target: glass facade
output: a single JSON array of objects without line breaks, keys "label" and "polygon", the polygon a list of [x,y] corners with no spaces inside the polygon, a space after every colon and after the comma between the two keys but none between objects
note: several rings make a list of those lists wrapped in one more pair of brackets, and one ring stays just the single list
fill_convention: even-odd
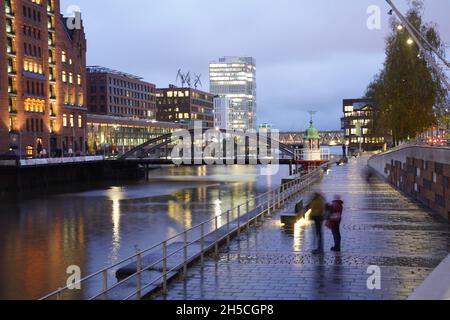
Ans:
[{"label": "glass facade", "polygon": [[224,57],[215,62],[211,62],[209,67],[210,71],[210,92],[215,95],[224,96],[230,99],[231,103],[231,109],[229,113],[228,126],[228,130],[242,130],[255,129],[256,125],[256,113],[257,109],[256,98],[256,62],[254,58],[248,57]]},{"label": "glass facade", "polygon": [[126,119],[114,117],[89,115],[87,125],[89,154],[121,154],[154,138],[183,129],[181,125],[130,119]]}]

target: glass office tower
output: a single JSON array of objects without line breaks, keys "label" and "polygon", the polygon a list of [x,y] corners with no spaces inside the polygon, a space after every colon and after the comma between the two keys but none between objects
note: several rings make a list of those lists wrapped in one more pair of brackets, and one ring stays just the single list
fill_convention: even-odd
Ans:
[{"label": "glass office tower", "polygon": [[231,100],[227,130],[242,130],[255,129],[256,125],[256,113],[257,109],[256,100],[256,62],[254,58],[250,57],[224,57],[216,61],[210,63],[210,92],[215,95],[228,97]]}]

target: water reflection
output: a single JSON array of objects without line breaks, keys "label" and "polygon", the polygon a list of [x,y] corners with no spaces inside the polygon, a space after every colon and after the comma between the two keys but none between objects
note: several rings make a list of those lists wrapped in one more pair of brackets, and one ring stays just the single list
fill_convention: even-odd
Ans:
[{"label": "water reflection", "polygon": [[[246,199],[264,192],[270,187],[278,186],[282,176],[289,171],[283,166],[277,176],[260,176],[260,168],[247,166],[219,166],[203,167],[170,167],[150,172],[150,180],[128,183],[123,185],[117,184],[88,191],[46,196],[41,198],[0,204],[0,299],[35,299],[65,285],[67,277],[66,271],[68,266],[75,265],[81,267],[83,277],[133,253],[135,246],[143,249],[227,211],[239,204],[245,203]],[[219,226],[227,221],[225,216],[218,220]],[[74,291],[73,297],[78,297]]]}]

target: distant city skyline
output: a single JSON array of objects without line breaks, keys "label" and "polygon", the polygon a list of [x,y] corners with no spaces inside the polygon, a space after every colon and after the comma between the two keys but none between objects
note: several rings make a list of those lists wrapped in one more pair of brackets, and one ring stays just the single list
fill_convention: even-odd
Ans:
[{"label": "distant city skyline", "polygon": [[[339,129],[342,112],[342,99],[362,97],[367,85],[379,71],[384,60],[385,38],[388,33],[388,7],[384,0],[346,0],[338,1],[324,0],[311,3],[283,0],[277,2],[249,0],[243,3],[236,0],[229,0],[226,5],[205,0],[158,0],[152,1],[132,0],[127,3],[128,10],[124,11],[122,2],[80,0],[76,1],[62,0],[61,5],[62,12],[74,4],[82,10],[88,43],[88,65],[102,65],[138,75],[162,88],[175,81],[178,68],[202,75],[203,90],[209,91],[208,63],[221,56],[252,56],[258,61],[258,123],[268,123],[283,131],[297,131],[306,129],[308,125],[307,110],[316,109],[315,123],[320,130]],[[450,45],[450,22],[447,18],[450,7],[450,2],[425,0],[425,21],[437,23],[444,42]],[[367,8],[373,4],[381,6],[382,30],[368,30],[366,26]],[[406,1],[398,0],[397,4],[404,13],[407,9]]]}]

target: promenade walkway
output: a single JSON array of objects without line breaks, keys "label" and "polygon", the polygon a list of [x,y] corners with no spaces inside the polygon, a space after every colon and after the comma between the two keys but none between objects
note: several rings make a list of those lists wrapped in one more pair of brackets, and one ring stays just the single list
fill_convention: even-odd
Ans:
[{"label": "promenade walkway", "polygon": [[[291,232],[281,231],[278,213],[261,225],[242,235],[240,240],[233,240],[228,248],[224,248],[217,258],[206,259],[203,267],[199,264],[191,268],[185,281],[180,280],[171,284],[167,296],[156,296],[155,299],[188,299],[229,299],[233,300],[250,299],[268,300],[273,299],[406,299],[450,252],[450,224],[407,198],[385,183],[375,178],[368,184],[365,178],[364,171],[366,167],[367,157],[351,161],[348,165],[334,168],[315,189],[321,190],[329,201],[336,193],[341,195],[345,203],[344,219],[342,224],[343,244],[343,253],[334,253],[327,250],[333,245],[330,231],[325,228],[325,254],[317,257],[311,253],[313,246],[312,226],[308,224]],[[372,264],[381,268],[381,290],[371,290],[367,289],[367,270]],[[283,210],[292,211],[295,203],[291,203]]]}]

